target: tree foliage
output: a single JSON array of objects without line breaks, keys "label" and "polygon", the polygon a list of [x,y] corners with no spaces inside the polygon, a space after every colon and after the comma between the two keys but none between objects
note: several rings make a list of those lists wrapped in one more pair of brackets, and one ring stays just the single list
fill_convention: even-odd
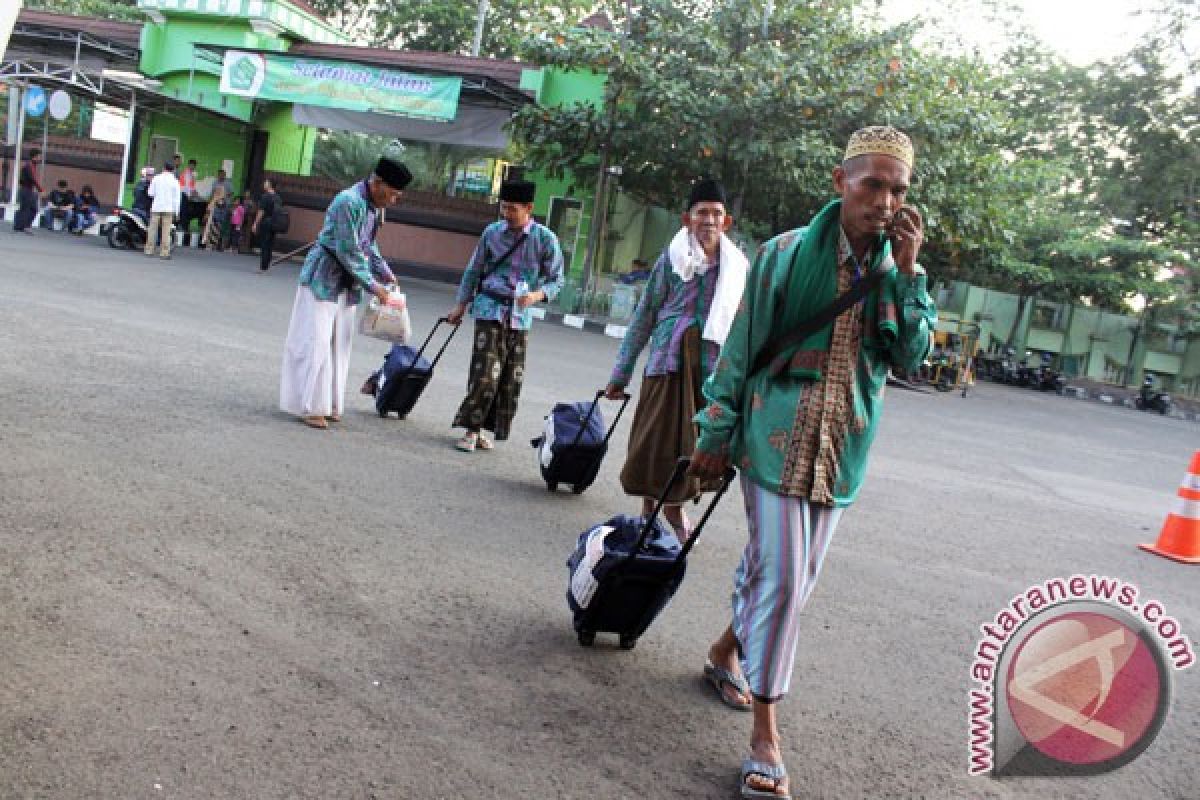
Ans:
[{"label": "tree foliage", "polygon": [[145,15],[137,9],[136,0],[25,0],[24,7],[30,9],[70,15],[95,17],[140,23],[145,21]]},{"label": "tree foliage", "polygon": [[[371,45],[427,51],[466,54],[470,52],[477,24],[479,3],[473,0],[311,0],[310,4],[343,30]],[[573,24],[584,18],[596,4],[590,0],[490,0],[479,55],[500,58],[511,58],[525,38]]]},{"label": "tree foliage", "polygon": [[993,206],[1005,193],[978,191],[981,186],[1004,188],[1020,181],[1000,152],[1007,111],[995,100],[996,82],[978,59],[922,51],[912,44],[910,27],[863,26],[856,4],[847,0],[819,3],[779,2],[762,36],[763,6],[750,0],[705,3],[655,0],[638,4],[628,38],[592,30],[576,30],[530,44],[531,59],[563,69],[594,70],[608,75],[603,109],[580,104],[557,108],[528,108],[516,117],[514,130],[529,160],[555,174],[573,173],[586,183],[597,169],[594,154],[606,148],[623,169],[622,188],[645,200],[676,209],[689,182],[703,175],[721,178],[729,189],[742,223],[761,235],[806,222],[831,196],[831,172],[851,131],[866,124],[892,123],[911,133],[919,152],[912,197],[924,210],[932,237],[928,257],[953,272],[1006,235]]}]

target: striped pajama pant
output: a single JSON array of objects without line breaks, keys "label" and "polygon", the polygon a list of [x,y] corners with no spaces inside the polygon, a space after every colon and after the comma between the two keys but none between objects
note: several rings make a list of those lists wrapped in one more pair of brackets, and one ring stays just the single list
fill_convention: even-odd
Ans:
[{"label": "striped pajama pant", "polygon": [[743,671],[754,696],[761,701],[773,702],[788,692],[793,671],[799,632],[799,615],[815,584],[829,544],[844,508],[812,504],[804,498],[781,496],[755,484],[743,476],[741,481],[749,528],[749,538],[736,574],[733,598],[733,631],[738,642]]}]

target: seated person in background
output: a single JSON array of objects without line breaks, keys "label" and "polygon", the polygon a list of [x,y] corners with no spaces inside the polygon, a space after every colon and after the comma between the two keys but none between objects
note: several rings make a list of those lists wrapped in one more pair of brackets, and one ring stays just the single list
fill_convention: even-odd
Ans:
[{"label": "seated person in background", "polygon": [[82,235],[84,230],[95,224],[99,208],[99,202],[91,186],[85,184],[76,199],[72,213],[68,221],[68,230],[77,235]]},{"label": "seated person in background", "polygon": [[152,199],[149,195],[148,188],[151,180],[156,172],[153,167],[147,166],[141,170],[141,177],[134,187],[133,192],[133,213],[140,217],[144,223],[148,223]]},{"label": "seated person in background", "polygon": [[50,230],[53,226],[51,221],[55,218],[60,218],[64,220],[64,230],[74,210],[75,200],[75,193],[68,188],[68,182],[64,179],[60,179],[53,190],[48,194],[42,217],[42,226]]}]

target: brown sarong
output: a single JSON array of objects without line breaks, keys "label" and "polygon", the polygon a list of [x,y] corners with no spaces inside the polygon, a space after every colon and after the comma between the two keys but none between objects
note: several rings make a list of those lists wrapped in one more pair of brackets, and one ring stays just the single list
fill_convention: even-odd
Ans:
[{"label": "brown sarong", "polygon": [[[643,378],[629,439],[627,459],[620,475],[621,484],[627,494],[656,499],[669,480],[679,457],[691,457],[697,440],[697,428],[692,419],[705,404],[701,389],[702,384],[700,364],[701,334],[699,327],[692,326],[682,337],[678,372],[660,376],[648,376]],[[703,484],[695,478],[686,478],[675,485],[667,498],[667,503],[678,504],[693,499],[713,488],[713,484]]]},{"label": "brown sarong", "polygon": [[516,411],[523,378],[528,331],[508,329],[500,322],[476,320],[467,394],[453,421],[453,426],[475,430],[486,429],[494,432],[496,440],[507,440]]}]

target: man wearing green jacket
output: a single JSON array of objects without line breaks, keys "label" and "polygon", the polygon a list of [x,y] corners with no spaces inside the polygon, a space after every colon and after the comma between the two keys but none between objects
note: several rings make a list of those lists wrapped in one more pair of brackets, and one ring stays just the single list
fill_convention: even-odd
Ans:
[{"label": "man wearing green jacket", "polygon": [[[742,303],[704,392],[708,405],[695,418],[701,430],[691,471],[699,477],[716,477],[731,462],[741,470],[750,537],[735,577],[732,622],[711,646],[704,674],[726,704],[754,712],[750,755],[742,765],[742,792],[745,797],[790,797],[774,705],[789,689],[797,646],[799,613],[813,588],[840,515],[857,497],[882,408],[882,395],[889,366],[915,370],[929,350],[936,312],[926,290],[926,276],[916,260],[922,239],[922,217],[905,202],[914,160],[912,143],[904,133],[887,126],[863,128],[852,135],[842,163],[833,169],[833,186],[839,197],[817,214],[807,227],[781,234],[761,247],[747,281]],[[877,287],[833,322],[788,351],[769,368],[754,373],[750,367],[767,343],[784,336],[878,269],[886,273]]]}]

